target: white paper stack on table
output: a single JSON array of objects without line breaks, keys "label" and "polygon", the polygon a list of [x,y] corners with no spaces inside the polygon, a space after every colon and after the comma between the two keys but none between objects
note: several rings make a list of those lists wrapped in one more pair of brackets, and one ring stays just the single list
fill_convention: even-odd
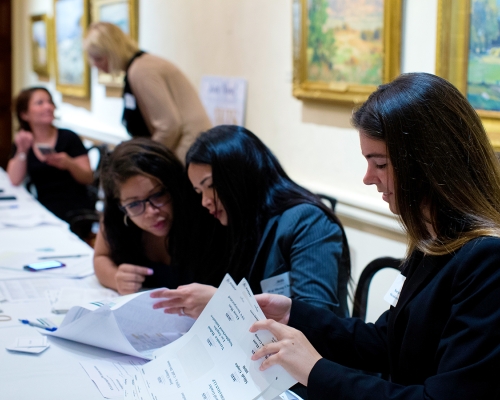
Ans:
[{"label": "white paper stack on table", "polygon": [[264,371],[259,371],[260,361],[252,361],[250,357],[254,351],[264,345],[276,340],[269,331],[249,332],[249,328],[256,321],[266,318],[254,298],[246,280],[242,280],[237,286],[228,274],[217,291],[187,334],[174,342],[155,352],[155,359],[141,367],[134,375],[133,379],[127,379],[125,387],[125,399],[188,400],[193,399],[258,400],[272,400],[297,382],[280,366],[274,366]]}]

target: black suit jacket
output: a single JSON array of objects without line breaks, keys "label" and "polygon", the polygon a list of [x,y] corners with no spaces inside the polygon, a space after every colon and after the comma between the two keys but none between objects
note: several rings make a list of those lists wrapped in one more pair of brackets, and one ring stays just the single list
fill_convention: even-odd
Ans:
[{"label": "black suit jacket", "polygon": [[[403,275],[407,276],[396,307],[392,307],[373,324],[352,318],[342,319],[326,311],[294,300],[289,324],[304,332],[311,342],[323,357],[312,369],[308,382],[308,394],[310,399],[437,399],[441,400],[500,399],[500,238],[485,237],[472,240],[455,253],[444,256],[425,256],[418,251],[413,254],[403,268]],[[390,381],[362,373],[355,369],[378,372],[390,372]]]}]

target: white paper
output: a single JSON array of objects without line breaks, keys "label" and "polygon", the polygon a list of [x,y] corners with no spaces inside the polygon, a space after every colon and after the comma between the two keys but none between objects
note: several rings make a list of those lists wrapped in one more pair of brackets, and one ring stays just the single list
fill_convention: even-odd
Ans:
[{"label": "white paper", "polygon": [[399,299],[400,294],[406,278],[403,274],[399,274],[384,297],[384,300],[394,307],[396,306]]},{"label": "white paper", "polygon": [[226,124],[230,124],[244,126],[247,90],[247,83],[245,79],[232,77],[205,76],[201,78],[200,97],[206,111],[214,126]]},{"label": "white paper", "polygon": [[88,284],[84,281],[78,281],[70,279],[55,279],[39,278],[41,279],[31,279],[9,280],[0,281],[0,290],[9,302],[24,302],[28,300],[44,299],[46,296],[46,292],[52,290],[58,290],[64,287],[76,288],[77,286],[81,288],[83,286]]},{"label": "white paper", "polygon": [[50,346],[47,341],[46,337],[39,335],[34,336],[21,336],[17,338],[10,346],[6,346],[7,350],[37,354],[42,352]]},{"label": "white paper", "polygon": [[285,272],[285,273],[262,280],[260,284],[263,293],[281,294],[288,297],[292,296],[291,295],[290,272]]},{"label": "white paper", "polygon": [[232,399],[251,400],[260,396],[263,400],[273,399],[296,382],[281,366],[274,366],[264,371],[258,370],[262,360],[252,361],[249,357],[261,346],[276,340],[268,331],[249,332],[249,328],[254,322],[263,318],[263,314],[251,294],[248,283],[244,280],[237,286],[228,274],[217,291],[188,333],[176,341],[155,352],[155,359],[142,367],[134,377],[126,382],[124,399],[139,399],[148,398],[160,400],[165,399],[173,400],[208,399]]},{"label": "white paper", "polygon": [[127,378],[131,378],[146,361],[145,360],[129,356],[125,356],[114,359],[98,360],[100,359],[80,361],[80,364],[105,398],[123,398],[125,382]]},{"label": "white paper", "polygon": [[159,300],[150,297],[151,290],[104,301],[97,301],[70,309],[58,330],[54,332],[46,332],[45,334],[79,342],[146,359],[152,359],[154,350],[164,346],[178,338],[190,329],[194,321],[192,318],[170,314],[165,314],[162,309],[153,309],[153,304]]},{"label": "white paper", "polygon": [[105,288],[95,289],[76,287],[64,287],[60,289],[47,291],[45,293],[51,304],[51,311],[54,313],[67,313],[72,307],[88,303],[105,299],[111,299],[117,297],[118,295],[115,291]]}]

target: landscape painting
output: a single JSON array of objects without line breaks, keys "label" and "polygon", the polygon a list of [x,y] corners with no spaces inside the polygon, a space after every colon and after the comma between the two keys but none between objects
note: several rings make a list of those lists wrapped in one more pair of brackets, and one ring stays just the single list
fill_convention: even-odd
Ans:
[{"label": "landscape painting", "polygon": [[471,0],[469,42],[467,84],[467,98],[476,109],[491,111],[500,111],[500,0]]},{"label": "landscape painting", "polygon": [[307,49],[308,79],[312,81],[331,81],[378,85],[382,83],[383,60],[383,39],[382,34],[384,18],[384,0],[310,0],[308,6],[308,42]]},{"label": "landscape painting", "polygon": [[399,75],[402,0],[294,0],[294,93],[295,97],[325,100],[337,100],[357,103],[362,101],[379,85]]},{"label": "landscape painting", "polygon": [[54,4],[55,22],[56,58],[56,77],[57,89],[64,94],[80,97],[88,97],[89,92],[88,87],[88,68],[83,49],[83,40],[88,22],[88,4],[87,0],[55,0]]},{"label": "landscape painting", "polygon": [[468,99],[479,115],[491,141],[496,151],[500,151],[500,0],[438,0],[438,29],[436,57],[436,74],[448,80],[458,88]]},{"label": "landscape painting", "polygon": [[44,14],[31,17],[31,34],[32,62],[33,70],[40,76],[49,77],[49,61],[48,38],[48,17]]}]

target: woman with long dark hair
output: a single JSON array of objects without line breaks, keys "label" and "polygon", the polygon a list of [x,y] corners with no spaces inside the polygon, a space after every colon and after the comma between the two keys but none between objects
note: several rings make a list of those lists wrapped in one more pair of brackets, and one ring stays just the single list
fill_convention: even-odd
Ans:
[{"label": "woman with long dark hair", "polygon": [[[225,253],[227,260],[226,270],[236,281],[247,278],[254,293],[278,292],[333,311],[340,316],[347,316],[347,287],[350,271],[349,251],[342,226],[331,210],[323,204],[319,198],[291,180],[270,150],[252,133],[243,127],[227,125],[213,128],[202,134],[188,151],[186,161],[189,178],[196,192],[200,194],[202,204],[227,230],[227,241]],[[215,291],[214,287],[199,285],[190,285],[174,291],[156,292],[151,296],[168,298],[155,305],[171,313],[184,313],[194,317],[198,316]]]},{"label": "woman with long dark hair", "polygon": [[[353,115],[354,126],[359,130],[361,150],[368,163],[364,184],[375,185],[407,231],[409,243],[407,256],[401,267],[402,275],[391,293],[394,299],[390,308],[372,325],[357,319],[341,319],[331,313],[282,296],[260,295],[257,300],[269,320],[257,322],[251,330],[268,329],[279,341],[262,347],[252,358],[262,363],[261,370],[279,363],[300,382],[308,387],[308,397],[316,399],[430,399],[455,400],[500,398],[497,370],[500,365],[500,167],[478,115],[463,95],[450,83],[436,76],[423,73],[403,74],[392,82],[379,87]],[[378,372],[390,376],[389,381],[357,370]],[[266,361],[258,360],[270,354]]]},{"label": "woman with long dark hair", "polygon": [[194,282],[216,284],[208,278],[208,272],[216,271],[218,263],[212,262],[217,256],[216,246],[211,244],[211,239],[217,236],[217,227],[205,214],[186,176],[182,165],[172,152],[162,145],[147,138],[138,138],[122,143],[103,161],[101,174],[105,199],[102,227],[96,238],[94,261],[95,272],[102,285],[116,290],[121,294],[133,293],[142,288],[153,288],[162,287],[175,288],[179,285]]}]

